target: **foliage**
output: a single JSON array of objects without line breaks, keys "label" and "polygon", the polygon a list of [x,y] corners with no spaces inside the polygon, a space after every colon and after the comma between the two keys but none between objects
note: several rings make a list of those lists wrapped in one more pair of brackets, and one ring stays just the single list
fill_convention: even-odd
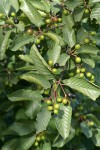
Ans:
[{"label": "foliage", "polygon": [[100,109],[99,105],[100,87],[100,41],[100,0],[22,0],[1,0],[0,3],[0,105],[0,150],[67,150],[95,150],[100,147]]}]

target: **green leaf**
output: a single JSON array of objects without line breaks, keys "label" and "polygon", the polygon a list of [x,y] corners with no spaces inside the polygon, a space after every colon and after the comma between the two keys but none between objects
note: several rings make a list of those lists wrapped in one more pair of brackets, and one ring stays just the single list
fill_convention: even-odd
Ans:
[{"label": "green leaf", "polygon": [[39,111],[40,111],[41,105],[38,101],[33,102],[35,101],[31,101],[26,107],[25,112],[26,116],[30,118],[30,119],[34,119],[34,118]]},{"label": "green leaf", "polygon": [[55,117],[55,123],[58,131],[61,136],[65,139],[69,136],[71,122],[72,110],[73,109],[69,106],[61,106],[59,114],[56,116]]},{"label": "green leaf", "polygon": [[37,26],[37,27],[41,27],[39,26],[43,25],[43,21],[41,16],[37,10],[32,4],[25,0],[21,0],[21,4],[20,9],[24,12],[31,22]]},{"label": "green leaf", "polygon": [[72,28],[74,25],[74,21],[72,15],[66,15],[68,16],[64,15],[62,16],[63,24],[65,25],[69,28]]},{"label": "green leaf", "polygon": [[100,3],[96,4],[96,6],[92,9],[91,16],[90,14],[91,19],[96,19],[98,24],[99,22],[100,24],[100,12],[99,14],[100,10]]},{"label": "green leaf", "polygon": [[53,76],[51,72],[50,73],[51,69],[46,62],[39,52],[35,45],[33,45],[30,52],[30,57],[31,57],[38,72],[46,77],[46,78],[51,79],[53,78]]},{"label": "green leaf", "polygon": [[78,7],[74,10],[74,14],[73,12],[74,16],[74,18],[75,22],[79,22],[82,18],[84,13],[84,9],[82,7]]},{"label": "green leaf", "polygon": [[35,101],[43,99],[42,98],[42,97],[39,91],[35,91],[22,89],[20,90],[19,90],[15,92],[13,92],[13,93],[8,95],[9,100],[14,102],[17,101],[25,101],[30,100]]},{"label": "green leaf", "polygon": [[26,73],[20,76],[20,78],[30,82],[33,83],[39,84],[40,85],[46,89],[50,88],[51,86],[49,82],[45,77],[45,76],[37,73],[29,72],[27,73]]},{"label": "green leaf", "polygon": [[29,1],[36,9],[41,10],[48,13],[50,12],[50,7],[47,2],[46,0],[38,1],[36,0],[32,1],[34,0],[29,0]]},{"label": "green leaf", "polygon": [[18,49],[25,45],[30,43],[31,42],[35,41],[34,40],[34,39],[33,35],[19,34],[21,35],[16,36],[13,40],[13,42],[11,48],[12,51],[15,51],[20,50]]},{"label": "green leaf", "polygon": [[64,53],[62,53],[59,58],[58,62],[60,66],[64,66],[68,60],[69,60],[70,56]]},{"label": "green leaf", "polygon": [[10,8],[9,1],[10,0],[0,0],[0,13],[4,14],[4,15],[8,16]]},{"label": "green leaf", "polygon": [[11,8],[10,7],[12,13],[13,12],[17,12],[19,9],[19,5],[18,0],[13,0],[15,1],[9,0],[8,0]]},{"label": "green leaf", "polygon": [[72,10],[76,7],[83,4],[83,0],[70,0],[72,1],[68,0],[67,1],[66,3],[65,1],[65,4],[69,10]]},{"label": "green leaf", "polygon": [[[25,55],[21,54],[20,56],[19,54],[19,58],[29,63],[34,64],[33,60],[32,59],[29,55]],[[34,66],[33,65],[33,67],[34,67]]]},{"label": "green leaf", "polygon": [[100,2],[100,0],[89,0],[89,2],[90,4]]},{"label": "green leaf", "polygon": [[91,55],[87,54],[86,53],[83,57],[82,55],[82,61],[87,64],[91,66],[93,69],[95,66],[95,62],[92,58]]},{"label": "green leaf", "polygon": [[[82,26],[77,32],[77,43],[83,44],[84,43],[84,39],[88,37],[88,33]],[[81,37],[81,38],[80,39],[80,37]]]},{"label": "green leaf", "polygon": [[93,137],[92,136],[92,131],[90,127],[88,125],[86,121],[85,121],[80,124],[81,128],[82,131],[87,138]]},{"label": "green leaf", "polygon": [[51,143],[47,142],[49,143],[45,142],[47,143],[44,143],[41,150],[51,150]]},{"label": "green leaf", "polygon": [[60,47],[58,43],[54,43],[47,53],[48,60],[52,60],[54,65],[56,62],[57,64],[61,51],[61,45]]},{"label": "green leaf", "polygon": [[86,79],[80,79],[76,77],[73,77],[67,80],[64,80],[63,83],[71,88],[76,90],[82,93],[87,96],[93,100],[97,100],[96,99],[100,94],[100,88],[99,88],[85,80]]},{"label": "green leaf", "polygon": [[30,133],[34,131],[34,123],[28,121],[26,122],[15,122],[8,128],[11,130],[15,132],[20,136],[27,135]]},{"label": "green leaf", "polygon": [[3,36],[2,33],[2,29],[0,29],[0,60],[3,60],[5,56],[5,53],[7,49],[8,44],[10,35],[11,35],[11,31],[9,31],[6,33],[7,34]]},{"label": "green leaf", "polygon": [[100,147],[100,129],[98,127],[98,129],[94,131],[93,135],[92,139],[91,137],[93,143],[94,143],[95,146]]},{"label": "green leaf", "polygon": [[37,114],[36,123],[36,134],[37,134],[45,130],[46,130],[46,129],[51,118],[51,112],[47,110],[47,106],[43,107],[42,107],[41,111]]},{"label": "green leaf", "polygon": [[74,30],[72,28],[68,28],[67,26],[63,28],[63,36],[64,40],[68,45],[68,46],[72,48],[75,44],[76,43],[76,39]]}]

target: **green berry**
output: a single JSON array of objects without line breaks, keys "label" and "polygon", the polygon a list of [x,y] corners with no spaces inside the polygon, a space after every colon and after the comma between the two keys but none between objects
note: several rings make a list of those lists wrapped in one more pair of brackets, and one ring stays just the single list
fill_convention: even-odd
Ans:
[{"label": "green berry", "polygon": [[69,13],[69,11],[65,9],[64,11],[63,9],[63,14],[68,15]]},{"label": "green berry", "polygon": [[74,115],[75,117],[79,117],[79,113],[76,112]]},{"label": "green berry", "polygon": [[52,23],[51,22],[50,18],[49,20],[48,18],[45,22],[48,24]]},{"label": "green berry", "polygon": [[92,74],[89,72],[87,72],[86,75],[88,78],[91,78]]},{"label": "green berry", "polygon": [[79,74],[81,70],[79,69],[81,68],[77,68],[76,71],[77,74]]},{"label": "green berry", "polygon": [[74,75],[73,71],[72,73],[71,71],[69,74],[70,77],[73,77]]},{"label": "green berry", "polygon": [[93,79],[89,81],[92,83],[94,83],[96,81]]},{"label": "green berry", "polygon": [[62,102],[65,106],[68,102],[68,99],[64,98],[63,97]]},{"label": "green berry", "polygon": [[53,61],[51,60],[49,60],[48,63],[50,66],[53,66]]},{"label": "green berry", "polygon": [[85,68],[81,68],[81,72],[84,73],[85,73],[86,69]]},{"label": "green berry", "polygon": [[40,44],[41,43],[40,39],[37,39],[36,42],[36,44]]},{"label": "green berry", "polygon": [[96,41],[94,41],[96,40],[92,41],[93,45],[96,45]]},{"label": "green berry", "polygon": [[75,60],[76,63],[80,63],[81,62],[81,58],[80,57],[76,57]]},{"label": "green berry", "polygon": [[76,44],[75,47],[76,50],[79,50],[81,48],[80,44]]},{"label": "green berry", "polygon": [[53,105],[54,109],[59,109],[60,105],[59,107],[59,103],[58,105],[57,103]]},{"label": "green berry", "polygon": [[53,104],[52,103],[52,101],[48,99],[47,101],[46,99],[46,103],[49,105]]},{"label": "green berry", "polygon": [[94,80],[95,78],[95,76],[93,74],[91,77],[91,80]]},{"label": "green berry", "polygon": [[54,110],[53,109],[53,106],[49,106],[46,108],[50,111]]},{"label": "green berry", "polygon": [[42,135],[41,138],[41,140],[45,140],[45,136]]},{"label": "green berry", "polygon": [[36,145],[36,147],[40,144],[36,141],[34,144],[35,147]]},{"label": "green berry", "polygon": [[13,17],[17,16],[16,15],[15,12],[12,12],[11,15]]},{"label": "green berry", "polygon": [[0,18],[4,17],[4,14],[0,13]]},{"label": "green berry", "polygon": [[93,36],[97,34],[96,33],[95,31],[91,31],[91,35]]},{"label": "green berry", "polygon": [[39,39],[42,40],[44,40],[44,35],[41,35]]},{"label": "green berry", "polygon": [[60,98],[57,98],[57,102],[60,103],[62,102],[62,98],[58,97]]},{"label": "green berry", "polygon": [[55,68],[53,68],[52,71],[52,73],[55,73],[53,74],[57,73],[57,69]]},{"label": "green berry", "polygon": [[84,11],[87,15],[89,13],[89,9],[85,9]]},{"label": "green berry", "polygon": [[81,78],[85,77],[84,76],[84,73],[80,73],[79,76]]},{"label": "green berry", "polygon": [[38,135],[36,138],[36,141],[40,141],[41,139]]},{"label": "green berry", "polygon": [[85,38],[84,41],[84,43],[88,44],[90,42],[89,38]]},{"label": "green berry", "polygon": [[88,124],[90,126],[94,126],[94,122],[93,121],[89,121]]},{"label": "green berry", "polygon": [[62,22],[62,18],[58,18],[58,22]]},{"label": "green berry", "polygon": [[44,94],[47,95],[49,94],[49,89],[45,89],[47,90],[44,90]]},{"label": "green berry", "polygon": [[58,114],[59,111],[56,109],[55,108],[53,112],[55,113],[53,114]]},{"label": "green berry", "polygon": [[33,34],[33,31],[30,27],[27,31],[27,32],[29,35]]}]

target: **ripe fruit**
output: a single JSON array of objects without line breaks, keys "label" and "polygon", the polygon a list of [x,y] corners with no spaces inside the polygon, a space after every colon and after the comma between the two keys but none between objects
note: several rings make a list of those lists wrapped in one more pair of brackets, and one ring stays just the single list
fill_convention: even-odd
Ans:
[{"label": "ripe fruit", "polygon": [[53,114],[58,114],[59,111],[56,109],[55,108],[53,112],[55,113]]},{"label": "ripe fruit", "polygon": [[81,78],[85,77],[84,76],[84,73],[80,73],[79,76]]},{"label": "ripe fruit", "polygon": [[80,44],[76,44],[75,47],[76,51],[77,50],[81,48]]},{"label": "ripe fruit", "polygon": [[51,67],[53,65],[53,61],[51,60],[49,60],[48,63]]},{"label": "ripe fruit", "polygon": [[58,105],[57,103],[53,105],[54,109],[59,109],[60,105],[59,107],[59,103]]},{"label": "ripe fruit", "polygon": [[68,102],[69,101],[65,98],[63,98],[62,102],[65,106]]},{"label": "ripe fruit", "polygon": [[12,12],[11,15],[13,17],[17,16],[16,15],[15,12]]},{"label": "ripe fruit", "polygon": [[55,63],[54,66],[54,68],[59,68],[59,63]]},{"label": "ripe fruit", "polygon": [[62,98],[58,97],[60,98],[57,98],[57,102],[59,103],[62,102]]},{"label": "ripe fruit", "polygon": [[40,141],[41,139],[38,135],[36,138],[36,141]]},{"label": "ripe fruit", "polygon": [[40,144],[36,141],[34,144],[35,147],[36,145],[36,147]]},{"label": "ripe fruit", "polygon": [[51,22],[51,21],[52,20],[48,19],[44,21],[48,24],[52,23]]},{"label": "ripe fruit", "polygon": [[40,44],[41,40],[40,42],[40,39],[37,39],[36,42],[36,44]]},{"label": "ripe fruit", "polygon": [[14,18],[14,22],[15,24],[19,24],[19,19],[18,18]]},{"label": "ripe fruit", "polygon": [[89,13],[89,9],[85,9],[84,11],[87,15]]},{"label": "ripe fruit", "polygon": [[41,35],[39,39],[42,40],[44,40],[44,35]]},{"label": "ripe fruit", "polygon": [[76,63],[80,63],[81,62],[81,58],[80,57],[76,57],[75,60]]},{"label": "ripe fruit", "polygon": [[92,75],[90,72],[87,72],[86,75],[89,79]]},{"label": "ripe fruit", "polygon": [[27,33],[31,35],[32,33],[33,35],[33,31],[30,27],[27,31]]},{"label": "ripe fruit", "polygon": [[53,106],[49,106],[46,108],[50,111],[54,110],[53,109]]},{"label": "ripe fruit", "polygon": [[97,33],[95,31],[91,31],[91,35],[93,36]]},{"label": "ripe fruit", "polygon": [[58,22],[62,22],[62,18],[58,18]]},{"label": "ripe fruit", "polygon": [[53,104],[52,103],[52,101],[48,99],[47,101],[46,99],[46,103],[49,105]]},{"label": "ripe fruit", "polygon": [[81,68],[81,72],[84,73],[85,73],[86,69],[85,68]]},{"label": "ripe fruit", "polygon": [[57,73],[57,69],[55,68],[53,68],[52,71],[52,73],[55,73],[53,74]]},{"label": "ripe fruit", "polygon": [[84,41],[87,45],[90,41],[89,38],[85,38]]},{"label": "ripe fruit", "polygon": [[69,12],[69,11],[65,9],[64,11],[63,9],[63,14],[67,15]]},{"label": "ripe fruit", "polygon": [[57,22],[58,20],[57,16],[56,18],[55,16],[53,19],[54,22]]},{"label": "ripe fruit", "polygon": [[76,71],[77,74],[80,73],[81,69],[80,71],[80,68],[77,68]]}]

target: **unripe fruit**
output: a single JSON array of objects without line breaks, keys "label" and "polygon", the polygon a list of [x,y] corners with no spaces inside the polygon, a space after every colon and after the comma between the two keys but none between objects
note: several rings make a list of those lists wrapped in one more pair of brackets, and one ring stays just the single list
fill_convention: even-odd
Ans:
[{"label": "unripe fruit", "polygon": [[84,11],[87,15],[89,13],[89,9],[85,9]]},{"label": "unripe fruit", "polygon": [[95,76],[93,74],[91,77],[91,80],[94,80],[95,78]]},{"label": "unripe fruit", "polygon": [[12,12],[11,15],[13,17],[17,16],[16,15],[15,12]]},{"label": "unripe fruit", "polygon": [[39,39],[42,40],[44,40],[44,35],[41,35]]},{"label": "unripe fruit", "polygon": [[70,77],[73,77],[74,75],[73,71],[72,73],[71,71],[69,74]]},{"label": "unripe fruit", "polygon": [[91,42],[94,43],[92,44],[96,45],[96,41],[95,40]]},{"label": "unripe fruit", "polygon": [[85,77],[84,76],[84,73],[80,73],[79,76],[81,78]]},{"label": "unripe fruit", "polygon": [[65,106],[68,102],[69,101],[65,98],[64,99],[63,97],[62,102]]},{"label": "unripe fruit", "polygon": [[68,15],[69,13],[69,11],[65,9],[64,11],[63,9],[63,14]]},{"label": "unripe fruit", "polygon": [[81,48],[80,44],[76,44],[75,47],[76,51],[77,50]]},{"label": "unripe fruit", "polygon": [[80,63],[81,62],[81,58],[80,57],[76,57],[75,60],[76,63]]},{"label": "unripe fruit", "polygon": [[77,74],[79,74],[81,70],[79,69],[81,68],[77,68],[76,71]]},{"label": "unripe fruit", "polygon": [[53,74],[57,73],[57,69],[55,68],[53,68],[52,71],[52,73],[55,73]]},{"label": "unripe fruit", "polygon": [[53,106],[49,106],[46,108],[50,111],[54,110],[53,109]]},{"label": "unripe fruit", "polygon": [[90,41],[89,38],[85,38],[84,41],[87,45]]},{"label": "unripe fruit", "polygon": [[48,24],[52,23],[51,22],[51,21],[52,20],[48,19],[44,21]]},{"label": "unripe fruit", "polygon": [[62,18],[58,18],[58,22],[62,22]]},{"label": "unripe fruit", "polygon": [[55,113],[53,114],[58,114],[59,111],[56,109],[55,108],[53,112]]},{"label": "unripe fruit", "polygon": [[52,101],[50,100],[46,100],[46,103],[49,105],[53,104],[52,103]]},{"label": "unripe fruit", "polygon": [[91,31],[91,35],[93,36],[97,33],[95,31]]},{"label": "unripe fruit", "polygon": [[79,113],[75,113],[74,115],[75,117],[79,117]]},{"label": "unripe fruit", "polygon": [[37,39],[36,42],[36,44],[40,44],[41,43],[40,39]]},{"label": "unripe fruit", "polygon": [[88,124],[90,126],[94,126],[94,122],[93,121],[89,121]]},{"label": "unripe fruit", "polygon": [[49,60],[48,63],[50,66],[53,66],[53,61],[51,60]]},{"label": "unripe fruit", "polygon": [[49,94],[49,89],[45,89],[47,90],[44,90],[44,94],[47,95]]},{"label": "unripe fruit", "polygon": [[90,72],[87,72],[86,75],[89,79],[92,75]]},{"label": "unripe fruit", "polygon": [[59,109],[60,105],[59,107],[59,103],[58,105],[57,103],[53,105],[54,109]]},{"label": "unripe fruit", "polygon": [[62,102],[62,98],[58,97],[60,98],[57,98],[57,102],[60,103]]},{"label": "unripe fruit", "polygon": [[36,137],[36,141],[40,141],[42,139],[39,137],[40,136]]},{"label": "unripe fruit", "polygon": [[36,145],[36,147],[40,144],[36,141],[34,144],[35,147]]},{"label": "unripe fruit", "polygon": [[4,17],[4,14],[0,13],[0,18]]},{"label": "unripe fruit", "polygon": [[32,33],[33,35],[33,31],[30,27],[27,31],[27,33],[31,35]]},{"label": "unripe fruit", "polygon": [[58,24],[56,23],[53,25],[56,27],[58,27]]},{"label": "unripe fruit", "polygon": [[18,18],[14,18],[14,22],[15,24],[19,24],[19,19]]},{"label": "unripe fruit", "polygon": [[85,68],[81,68],[81,72],[84,73],[85,73],[86,69]]},{"label": "unripe fruit", "polygon": [[59,67],[59,63],[55,63],[54,66],[54,68],[58,69]]},{"label": "unripe fruit", "polygon": [[96,81],[94,80],[90,80],[91,83],[94,83]]},{"label": "unripe fruit", "polygon": [[41,140],[45,140],[45,136],[42,135],[41,138]]}]

